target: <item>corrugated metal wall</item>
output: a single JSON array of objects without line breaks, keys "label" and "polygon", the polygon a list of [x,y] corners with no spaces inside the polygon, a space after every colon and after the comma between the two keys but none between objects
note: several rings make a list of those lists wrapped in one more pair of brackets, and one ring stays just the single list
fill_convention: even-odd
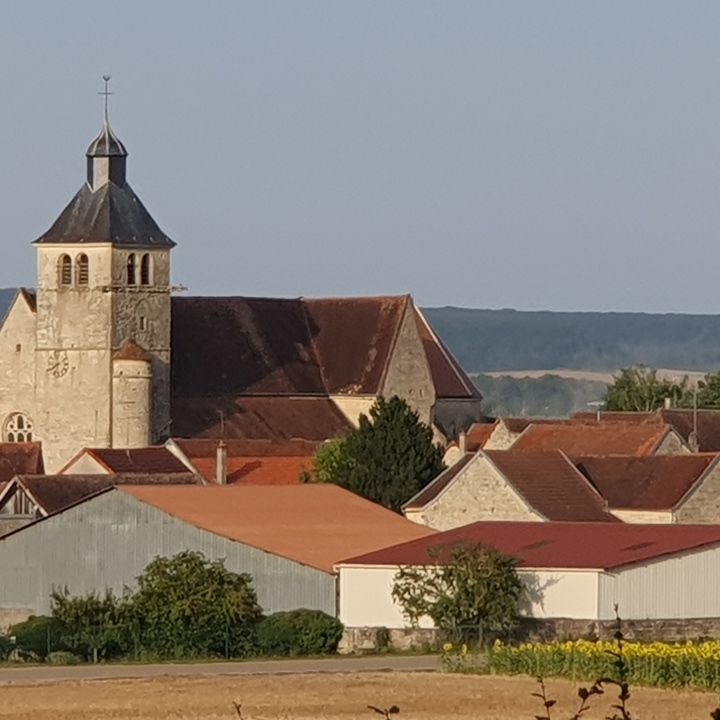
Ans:
[{"label": "corrugated metal wall", "polygon": [[108,588],[120,594],[126,586],[134,587],[135,579],[155,556],[171,556],[183,550],[202,551],[209,559],[224,559],[228,570],[251,573],[260,604],[266,612],[301,608],[318,609],[336,615],[336,581],[333,575],[224,538],[182,522],[117,490],[113,490],[0,540],[0,609],[31,608],[37,613],[48,613],[51,589],[67,586],[73,595]]},{"label": "corrugated metal wall", "polygon": [[617,602],[620,616],[626,619],[720,618],[720,548],[709,549],[693,551],[638,566],[620,569],[614,573],[604,573],[600,576],[599,593],[599,619],[612,619],[614,615],[613,604]]}]

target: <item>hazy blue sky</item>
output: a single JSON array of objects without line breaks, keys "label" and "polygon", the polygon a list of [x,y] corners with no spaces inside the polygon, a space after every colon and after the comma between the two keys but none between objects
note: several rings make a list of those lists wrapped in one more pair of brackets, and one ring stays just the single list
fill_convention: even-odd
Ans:
[{"label": "hazy blue sky", "polygon": [[30,244],[51,223],[84,180],[84,150],[101,125],[101,73],[112,73],[111,122],[130,152],[129,180],[163,229],[179,244],[174,252],[174,278],[194,294],[297,295],[413,293],[420,304],[485,307],[720,312],[720,3],[713,1],[455,1],[327,0],[167,2],[38,2],[4,3],[0,16],[0,190],[2,221],[0,287],[34,283],[34,252]]}]

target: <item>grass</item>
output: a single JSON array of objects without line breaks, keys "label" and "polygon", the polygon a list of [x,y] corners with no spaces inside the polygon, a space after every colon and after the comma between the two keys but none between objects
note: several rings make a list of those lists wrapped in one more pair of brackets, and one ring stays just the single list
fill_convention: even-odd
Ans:
[{"label": "grass", "polygon": [[[395,672],[391,673],[347,673],[261,676],[169,677],[138,680],[89,681],[0,686],[0,719],[29,720],[44,716],[58,720],[231,720],[236,717],[233,702],[241,703],[244,720],[298,719],[349,720],[354,717],[369,720],[380,717],[367,709],[368,704],[384,708],[397,704],[400,708],[399,720],[511,720],[533,718],[537,711],[537,699],[530,696],[536,689],[536,682],[530,677],[497,677]],[[689,720],[707,718],[717,699],[716,694],[682,690],[633,688],[633,704],[642,720]],[[546,680],[549,695],[558,700],[558,707],[568,709],[577,705],[577,684],[563,680]],[[587,720],[602,718],[608,701],[594,702],[592,711],[583,717]],[[568,712],[558,712],[558,717],[564,717]]]}]

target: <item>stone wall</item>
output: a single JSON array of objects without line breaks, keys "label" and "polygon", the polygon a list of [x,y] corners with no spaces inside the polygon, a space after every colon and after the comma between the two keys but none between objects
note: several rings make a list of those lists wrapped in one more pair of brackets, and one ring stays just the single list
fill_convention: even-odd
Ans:
[{"label": "stone wall", "polygon": [[[418,650],[437,650],[443,641],[436,629],[407,628],[403,629],[392,629],[372,627],[345,627],[338,650],[340,654],[367,653],[385,650],[397,651]],[[527,619],[507,637],[499,639],[512,642],[533,641],[539,642],[562,641],[579,639],[596,640],[608,640],[613,638],[618,628],[616,621],[599,621],[558,618],[538,620]],[[697,619],[647,620],[624,620],[620,623],[625,640],[679,642],[703,639],[720,639],[720,618],[701,618]]]},{"label": "stone wall", "polygon": [[395,341],[395,345],[387,367],[381,394],[387,398],[397,395],[405,400],[418,414],[422,422],[428,424],[432,423],[432,411],[436,398],[434,384],[424,347],[418,328],[416,314],[411,301],[409,300]]},{"label": "stone wall", "polygon": [[704,475],[700,484],[692,490],[689,496],[675,511],[675,520],[679,523],[720,523],[720,463],[715,463]]},{"label": "stone wall", "polygon": [[447,530],[474,522],[490,520],[527,521],[541,521],[541,517],[531,509],[484,456],[478,455],[454,479],[441,495],[421,512],[421,517],[412,517],[414,521],[422,523],[439,530]]},{"label": "stone wall", "polygon": [[667,434],[653,454],[658,455],[667,455],[686,454],[691,452],[680,435],[673,430]]}]

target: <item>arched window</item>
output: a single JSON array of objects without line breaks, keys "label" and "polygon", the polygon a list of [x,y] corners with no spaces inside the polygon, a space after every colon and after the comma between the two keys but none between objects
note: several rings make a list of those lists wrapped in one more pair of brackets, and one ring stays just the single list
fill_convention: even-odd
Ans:
[{"label": "arched window", "polygon": [[151,273],[152,269],[151,262],[151,257],[149,253],[144,253],[141,258],[140,281],[141,285],[150,285],[152,281],[151,278]]},{"label": "arched window", "polygon": [[127,262],[127,285],[136,285],[136,254],[129,254]]},{"label": "arched window", "polygon": [[69,255],[64,254],[60,256],[58,263],[59,279],[60,285],[64,286],[68,286],[72,285],[72,261]]},{"label": "arched window", "polygon": [[89,281],[89,265],[88,256],[84,254],[79,254],[76,259],[77,285],[88,285]]},{"label": "arched window", "polygon": [[3,430],[3,437],[5,442],[31,442],[33,437],[32,434],[33,426],[32,422],[28,417],[21,413],[13,413],[6,419]]}]

